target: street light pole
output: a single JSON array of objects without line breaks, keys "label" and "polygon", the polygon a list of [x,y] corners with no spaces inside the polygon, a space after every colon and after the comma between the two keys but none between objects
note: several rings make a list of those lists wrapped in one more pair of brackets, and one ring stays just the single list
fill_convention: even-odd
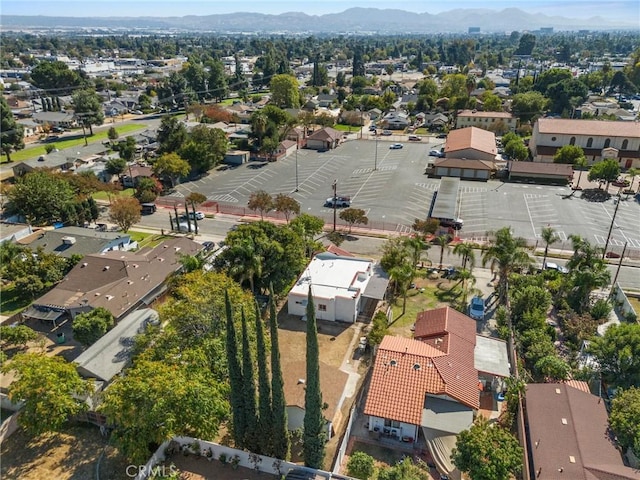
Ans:
[{"label": "street light pole", "polygon": [[620,204],[621,198],[618,194],[616,206],[611,222],[611,223],[603,252],[602,259],[604,260],[606,256],[607,250],[611,236],[613,227],[615,222],[615,220]]},{"label": "street light pole", "polygon": [[333,189],[333,232],[337,231],[336,230],[336,222],[337,202],[337,178],[333,183],[332,185]]},{"label": "street light pole", "polygon": [[298,135],[297,138],[296,143],[295,162],[295,181],[296,183],[295,192],[298,192],[299,188],[298,177],[298,151],[299,147],[298,140]]},{"label": "street light pole", "polygon": [[375,148],[374,167],[374,171],[378,170],[377,169],[377,165],[378,147],[378,135],[376,130],[375,137]]}]

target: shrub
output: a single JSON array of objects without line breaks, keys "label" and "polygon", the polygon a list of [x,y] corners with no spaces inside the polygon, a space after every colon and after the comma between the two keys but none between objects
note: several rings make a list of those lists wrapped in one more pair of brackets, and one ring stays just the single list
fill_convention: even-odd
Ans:
[{"label": "shrub", "polygon": [[358,451],[351,455],[347,464],[347,472],[349,476],[364,480],[371,478],[374,472],[374,458],[363,452]]},{"label": "shrub", "polygon": [[595,320],[599,320],[606,319],[609,315],[612,310],[612,307],[609,301],[604,299],[598,299],[591,308],[590,313]]},{"label": "shrub", "polygon": [[73,332],[74,338],[85,346],[89,346],[103,336],[114,324],[114,318],[110,311],[100,307],[90,312],[78,315],[73,321]]}]

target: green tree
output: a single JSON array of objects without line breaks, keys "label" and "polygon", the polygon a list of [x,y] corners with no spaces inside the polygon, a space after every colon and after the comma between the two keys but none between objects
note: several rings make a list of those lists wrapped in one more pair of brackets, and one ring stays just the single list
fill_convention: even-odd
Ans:
[{"label": "green tree", "polygon": [[150,454],[150,446],[159,444],[177,435],[192,436],[196,438],[214,438],[228,413],[227,391],[221,383],[216,381],[208,370],[203,368],[191,368],[179,362],[155,361],[140,359],[128,370],[126,375],[116,379],[104,393],[99,411],[107,416],[114,427],[112,437],[115,443],[129,460],[136,463],[145,462]]},{"label": "green tree", "polygon": [[570,365],[564,360],[554,353],[554,354],[542,357],[536,362],[534,367],[537,373],[546,381],[551,381],[560,382],[569,379],[571,371]]},{"label": "green tree", "polygon": [[112,175],[119,175],[123,173],[127,167],[127,163],[125,159],[121,158],[112,158],[105,163],[105,168],[108,173]]},{"label": "green tree", "polygon": [[505,141],[505,136],[503,136],[504,148],[504,152],[512,158],[516,160],[522,161],[528,159],[528,150],[525,146],[521,138],[517,137],[513,137],[509,136]]},{"label": "green tree", "polygon": [[157,141],[159,145],[159,153],[169,153],[179,151],[183,146],[186,141],[188,136],[185,124],[177,117],[167,115],[162,118],[160,126],[157,133]]},{"label": "green tree", "polygon": [[371,345],[379,345],[384,337],[389,334],[388,325],[388,320],[386,315],[383,311],[379,310],[374,316],[372,322],[372,328],[368,336],[368,343]]},{"label": "green tree", "polygon": [[542,265],[545,266],[548,253],[549,246],[559,241],[560,239],[552,227],[548,226],[549,227],[543,227],[541,233],[541,237],[545,245]]},{"label": "green tree", "polygon": [[28,298],[32,300],[34,299],[45,290],[45,284],[38,276],[34,275],[26,275],[21,277],[20,277],[15,280],[15,287],[20,291],[24,293]]},{"label": "green tree", "polygon": [[113,200],[110,207],[109,216],[110,220],[117,224],[122,231],[126,233],[132,225],[140,221],[141,217],[141,206],[137,199],[130,197],[120,197]]},{"label": "green tree", "polygon": [[507,298],[509,276],[514,270],[526,267],[530,265],[531,261],[525,247],[527,242],[522,238],[518,237],[514,237],[509,227],[504,227],[495,232],[495,241],[485,250],[482,260],[483,266],[490,262],[492,270],[497,269],[497,273],[499,277],[497,292],[499,300],[502,305],[506,304]]},{"label": "green tree", "polygon": [[623,324],[610,326],[602,337],[594,337],[589,348],[599,365],[602,376],[610,385],[625,388],[640,385],[640,324],[623,323]]},{"label": "green tree", "polygon": [[448,235],[439,235],[439,236],[435,238],[435,243],[440,247],[439,268],[442,269],[443,267],[443,262],[444,252],[447,247],[450,240]]},{"label": "green tree", "polygon": [[0,339],[6,346],[14,346],[22,348],[25,347],[28,342],[36,340],[38,338],[38,334],[36,331],[25,325],[21,325],[11,326],[7,325],[5,326],[0,326]]},{"label": "green tree", "polygon": [[374,458],[363,452],[357,451],[352,453],[347,463],[347,475],[363,480],[368,480],[373,476],[374,470]]},{"label": "green tree", "polygon": [[61,95],[70,93],[74,89],[83,86],[84,82],[78,71],[70,70],[68,66],[63,62],[59,61],[42,61],[35,66],[30,72],[31,80],[36,87],[48,91],[52,90]]},{"label": "green tree", "polygon": [[229,143],[225,134],[221,129],[215,128],[209,128],[205,125],[198,125],[192,129],[187,138],[182,141],[174,151],[178,151],[179,155],[188,162],[193,172],[205,172],[221,163],[227,151]]},{"label": "green tree", "polygon": [[406,302],[409,286],[414,277],[415,270],[411,264],[405,262],[393,268],[389,271],[389,275],[394,283],[394,290],[395,294],[402,295],[403,299],[403,307],[402,314],[406,313]]},{"label": "green tree", "polygon": [[242,390],[245,422],[245,436],[243,444],[249,450],[255,452],[260,447],[260,435],[263,433],[258,430],[259,426],[256,404],[256,388],[254,372],[254,365],[244,309],[241,309],[242,349],[242,378],[243,386]]},{"label": "green tree", "polygon": [[273,203],[275,211],[283,213],[288,224],[292,213],[298,215],[300,212],[300,205],[298,201],[288,195],[282,193],[278,193],[273,199]]},{"label": "green tree", "polygon": [[43,354],[29,353],[20,353],[2,367],[2,373],[14,372],[16,377],[14,381],[8,387],[10,399],[15,402],[24,401],[24,406],[20,411],[18,418],[19,424],[33,434],[62,430],[69,418],[86,410],[87,405],[84,401],[79,399],[90,392],[89,384],[80,377],[74,364],[68,362],[60,356],[48,356]]},{"label": "green tree", "polygon": [[75,195],[68,182],[45,171],[33,171],[19,178],[14,187],[8,193],[8,201],[7,210],[22,215],[26,218],[28,223],[36,225],[49,225],[57,221],[63,220],[63,213],[75,199]]},{"label": "green tree", "polygon": [[114,126],[111,126],[108,131],[108,138],[112,143],[119,138],[119,136],[118,132]]},{"label": "green tree", "polygon": [[94,91],[84,90],[78,90],[73,95],[73,103],[75,116],[77,117],[84,128],[86,127],[90,129],[90,134],[93,135],[93,125],[101,125],[104,121],[104,115],[100,98]]},{"label": "green tree", "polygon": [[457,435],[456,446],[451,455],[454,465],[461,471],[468,474],[474,480],[508,480],[519,473],[522,468],[523,450],[517,439],[506,430],[496,425],[491,425],[483,416],[478,416],[471,428]]},{"label": "green tree", "polygon": [[272,77],[270,82],[271,102],[275,105],[281,108],[297,108],[300,106],[300,102],[297,79],[292,75],[284,74],[280,74]]},{"label": "green tree", "polygon": [[528,92],[518,93],[513,96],[512,105],[511,105],[513,113],[520,119],[521,123],[526,123],[542,115],[548,107],[549,100],[541,93],[536,91],[526,91]]},{"label": "green tree", "polygon": [[574,166],[579,159],[584,158],[584,152],[582,148],[578,146],[572,145],[564,145],[559,149],[554,156],[554,163],[570,164]]},{"label": "green tree", "polygon": [[177,153],[173,152],[174,153],[167,153],[160,156],[153,164],[153,170],[156,175],[160,177],[165,177],[169,179],[173,188],[180,177],[184,177],[188,175],[191,169],[189,163],[180,157]]},{"label": "green tree", "polygon": [[404,456],[406,457],[391,467],[380,469],[377,476],[378,480],[429,480],[430,475],[418,465],[414,464],[410,457]]},{"label": "green tree", "polygon": [[191,204],[199,205],[205,202],[206,202],[207,198],[204,194],[197,192],[190,192],[185,198],[186,201]]},{"label": "green tree", "polygon": [[503,112],[502,102],[501,98],[494,94],[490,92],[486,92],[483,96],[484,107],[484,111],[493,112]]},{"label": "green tree", "polygon": [[264,215],[270,211],[274,209],[274,202],[272,196],[267,192],[263,190],[257,190],[259,191],[252,192],[249,198],[248,205],[248,209],[259,212],[262,220],[264,219]]},{"label": "green tree", "polygon": [[258,446],[257,453],[268,455],[272,453],[272,437],[271,439],[273,417],[271,393],[267,362],[267,349],[265,341],[264,325],[259,305],[255,301],[255,315],[256,347],[258,379]]},{"label": "green tree", "polygon": [[470,272],[475,264],[475,254],[473,245],[470,243],[462,242],[455,245],[453,249],[453,253],[461,257],[462,257],[462,268],[466,269],[468,264]]},{"label": "green tree", "polygon": [[353,226],[362,224],[367,226],[368,222],[368,216],[367,218],[366,213],[363,209],[353,208],[346,208],[340,212],[339,216],[343,221],[347,222],[349,228],[348,233],[351,233]]},{"label": "green tree", "polygon": [[514,53],[517,55],[531,55],[535,46],[536,42],[536,36],[530,33],[524,33],[519,40],[519,44],[517,49]]},{"label": "green tree", "polygon": [[18,124],[15,120],[12,112],[8,105],[3,95],[0,99],[0,138],[1,150],[7,157],[7,161],[11,162],[10,154],[12,150],[19,150],[24,148],[24,129],[22,125]]},{"label": "green tree", "polygon": [[72,326],[74,338],[85,346],[89,346],[93,344],[114,326],[114,318],[111,312],[101,307],[99,307],[89,312],[78,315],[74,318]]},{"label": "green tree", "polygon": [[116,147],[119,153],[120,158],[125,160],[126,162],[130,162],[134,160],[136,151],[136,142],[133,137],[129,136],[119,142]]},{"label": "green tree", "polygon": [[606,183],[606,188],[604,189],[608,191],[610,182],[616,180],[620,174],[620,166],[616,159],[608,159],[595,163],[590,169],[588,175],[588,181],[597,181],[601,183]]},{"label": "green tree", "polygon": [[284,383],[280,358],[277,317],[275,300],[273,294],[273,286],[270,287],[269,305],[270,319],[269,323],[271,344],[271,380],[272,402],[271,409],[273,413],[272,422],[272,433],[271,437],[272,447],[272,454],[275,458],[286,460],[289,458],[290,444],[286,406],[286,401],[284,393]]},{"label": "green tree", "polygon": [[236,446],[242,448],[246,437],[246,427],[247,423],[245,415],[246,410],[244,406],[244,384],[243,373],[240,362],[238,358],[238,348],[234,322],[233,319],[232,308],[228,292],[225,291],[226,333],[226,348],[227,362],[229,374],[230,396],[230,401],[232,412],[232,432],[234,440]]},{"label": "green tree", "polygon": [[306,356],[305,412],[304,417],[303,448],[303,455],[305,466],[312,468],[322,468],[324,462],[326,435],[326,422],[323,416],[323,402],[320,381],[319,352],[314,302],[310,286],[308,294],[306,314],[307,318],[306,327],[307,325],[306,336],[307,341]]},{"label": "green tree", "polygon": [[303,240],[307,256],[311,256],[312,253],[320,248],[319,242],[315,242],[315,237],[323,232],[324,223],[324,219],[305,213],[296,216],[289,224],[290,228],[297,233]]},{"label": "green tree", "polygon": [[609,419],[612,430],[615,432],[618,442],[624,449],[631,448],[636,452],[640,451],[640,420],[640,387],[634,386],[618,392],[612,402],[610,418]]},{"label": "green tree", "polygon": [[592,245],[587,241],[578,236],[570,236],[574,252],[572,256],[567,263],[567,267],[569,270],[567,300],[572,308],[577,312],[581,314],[589,310],[590,303],[590,294],[595,289],[609,284],[610,280],[610,274],[605,263],[602,258],[602,249]]}]

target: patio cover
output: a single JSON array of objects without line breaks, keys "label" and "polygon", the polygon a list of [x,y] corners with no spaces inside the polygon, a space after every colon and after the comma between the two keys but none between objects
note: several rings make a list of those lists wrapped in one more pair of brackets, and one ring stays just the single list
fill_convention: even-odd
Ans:
[{"label": "patio cover", "polygon": [[461,476],[460,471],[456,469],[451,460],[451,454],[456,444],[456,435],[432,429],[426,427],[422,427],[423,434],[429,451],[438,471],[443,474],[447,474],[452,479],[460,480]]},{"label": "patio cover", "polygon": [[383,300],[389,283],[389,277],[379,264],[375,264],[373,267],[373,275],[371,276],[363,294],[364,297],[370,298],[378,300]]},{"label": "patio cover", "polygon": [[31,306],[22,312],[22,316],[47,321],[51,321],[55,324],[56,321],[65,314],[65,311],[48,310],[40,309]]}]

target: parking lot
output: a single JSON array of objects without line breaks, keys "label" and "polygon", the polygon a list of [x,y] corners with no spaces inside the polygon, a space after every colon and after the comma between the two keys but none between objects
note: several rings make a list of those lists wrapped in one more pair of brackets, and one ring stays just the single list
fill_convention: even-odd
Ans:
[{"label": "parking lot", "polygon": [[[424,176],[429,150],[443,147],[443,140],[430,137],[420,142],[403,142],[403,149],[388,148],[400,139],[393,137],[385,137],[377,139],[351,140],[330,151],[321,153],[304,149],[274,163],[252,162],[236,167],[221,167],[202,179],[178,186],[176,195],[183,196],[193,191],[202,192],[210,200],[245,207],[250,194],[258,189],[273,193],[287,193],[299,201],[303,211],[330,220],[333,210],[324,206],[325,200],[333,195],[332,185],[335,180],[338,195],[351,197],[351,207],[364,209],[371,222],[386,230],[408,232],[415,218],[426,218],[431,200],[440,180]],[[555,248],[570,247],[569,235],[577,234],[597,245],[604,246],[615,208],[614,199],[601,203],[582,200],[580,191],[573,197],[568,187],[492,181],[486,182],[462,181],[459,198],[459,215],[464,221],[462,235],[468,238],[486,237],[487,232],[509,225],[516,235],[535,241],[544,226],[552,226],[563,240]],[[640,249],[640,207],[633,196],[620,202],[610,244],[620,251],[626,241],[631,248]]]}]

